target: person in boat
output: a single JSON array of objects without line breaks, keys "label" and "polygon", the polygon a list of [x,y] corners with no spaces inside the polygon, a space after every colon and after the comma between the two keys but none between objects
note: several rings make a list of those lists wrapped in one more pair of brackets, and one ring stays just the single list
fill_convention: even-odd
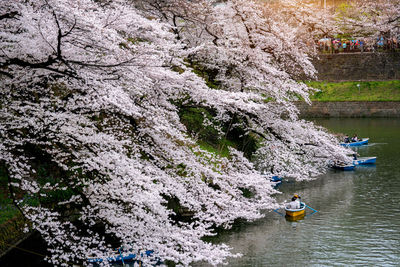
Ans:
[{"label": "person in boat", "polygon": [[296,199],[296,203],[297,201],[300,208],[301,204],[301,197],[297,194],[295,194],[294,196]]},{"label": "person in boat", "polygon": [[350,143],[350,139],[348,135],[346,134],[344,138],[344,142],[346,143]]},{"label": "person in boat", "polygon": [[300,198],[296,193],[292,198],[287,207],[287,208],[292,209],[300,209]]},{"label": "person in boat", "polygon": [[353,156],[353,160],[357,160],[357,153],[354,153]]},{"label": "person in boat", "polygon": [[357,135],[358,134],[354,134],[354,136],[352,138],[352,142],[358,142],[359,141]]}]

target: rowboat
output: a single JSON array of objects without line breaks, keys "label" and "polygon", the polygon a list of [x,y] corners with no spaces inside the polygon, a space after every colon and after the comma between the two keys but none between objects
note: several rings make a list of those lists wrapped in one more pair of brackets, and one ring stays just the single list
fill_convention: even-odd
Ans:
[{"label": "rowboat", "polygon": [[281,178],[277,176],[272,176],[270,180],[273,182],[282,182],[282,178]]},{"label": "rowboat", "polygon": [[305,212],[306,204],[302,202],[300,204],[300,208],[298,209],[291,209],[285,206],[286,216],[291,217],[300,217],[304,216]]},{"label": "rowboat", "polygon": [[356,165],[362,165],[371,164],[375,164],[376,162],[377,157],[360,157],[358,158],[354,160],[353,159],[353,164]]},{"label": "rowboat", "polygon": [[330,166],[334,169],[346,171],[350,171],[355,169],[355,165],[353,164],[338,164],[340,165],[333,164],[335,165]]},{"label": "rowboat", "polygon": [[[92,263],[99,264],[103,262],[114,263],[120,263],[129,262],[137,260],[137,254],[133,253],[131,253],[124,255],[122,254],[121,250],[118,250],[114,256],[108,257],[104,259],[102,258],[89,257],[87,258],[87,262]],[[153,252],[152,250],[146,250],[145,252],[140,254],[141,258],[142,257],[144,256],[142,255],[151,256]]]},{"label": "rowboat", "polygon": [[114,262],[118,262],[131,261],[136,259],[136,254],[132,254],[124,255],[124,256],[116,254],[115,256],[107,257],[106,259],[100,258],[88,257],[87,261],[90,263],[102,263],[103,261],[111,263]]},{"label": "rowboat", "polygon": [[363,145],[367,145],[369,140],[369,138],[363,138],[362,140],[355,142],[344,143],[340,143],[341,146],[348,147],[359,146]]}]

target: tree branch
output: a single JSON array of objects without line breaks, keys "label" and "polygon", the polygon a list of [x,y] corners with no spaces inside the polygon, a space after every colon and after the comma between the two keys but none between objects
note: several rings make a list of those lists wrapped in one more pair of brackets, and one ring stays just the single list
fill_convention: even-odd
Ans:
[{"label": "tree branch", "polygon": [[13,11],[13,12],[6,13],[2,15],[0,15],[0,20],[7,19],[11,19],[15,18],[18,14],[18,12],[17,11]]},{"label": "tree branch", "polygon": [[15,77],[11,74],[7,72],[3,71],[0,70],[0,75],[4,75],[10,78],[11,78]]},{"label": "tree branch", "polygon": [[212,42],[214,43],[214,45],[218,46],[217,40],[218,41],[219,39],[220,38],[209,30],[208,25],[206,25],[205,28],[206,32],[214,38]]}]

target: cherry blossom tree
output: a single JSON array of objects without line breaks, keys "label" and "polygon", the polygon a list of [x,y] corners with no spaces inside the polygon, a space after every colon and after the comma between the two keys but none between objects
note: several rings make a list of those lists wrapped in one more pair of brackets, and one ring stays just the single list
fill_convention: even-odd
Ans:
[{"label": "cherry blossom tree", "polygon": [[[317,40],[324,37],[329,37],[340,32],[340,30],[337,25],[334,9],[331,8],[327,9],[321,7],[320,3],[314,1],[304,0],[297,0],[293,1],[287,0],[280,0],[280,11],[280,15],[277,19],[284,24],[288,24],[297,29],[298,35],[295,37],[299,39],[304,39],[304,43]],[[309,48],[314,46],[308,45]],[[276,14],[272,12],[271,15]]]},{"label": "cherry blossom tree", "polygon": [[373,40],[384,35],[385,39],[398,38],[400,34],[400,2],[396,0],[393,1],[389,0],[379,0],[377,1],[357,1],[350,5],[346,6],[337,12],[337,25],[341,28],[355,36],[359,36],[369,38]]},{"label": "cherry blossom tree", "polygon": [[[178,1],[175,8],[170,5],[163,5],[165,1],[150,0],[143,2],[151,14],[159,14],[159,18],[171,24],[179,34],[179,39],[187,45],[187,57],[192,65],[200,65],[210,73],[214,74],[212,78],[221,90],[232,92],[249,92],[259,94],[265,98],[264,108],[258,115],[246,114],[247,111],[241,111],[231,117],[244,115],[248,134],[258,134],[268,144],[254,154],[254,159],[259,169],[280,175],[291,176],[301,180],[320,172],[325,169],[327,161],[337,150],[331,147],[323,150],[316,149],[324,154],[310,157],[306,153],[316,154],[315,150],[306,144],[314,144],[316,140],[320,140],[325,144],[330,144],[333,139],[328,140],[317,137],[322,134],[319,129],[306,122],[298,120],[298,111],[292,101],[302,99],[309,102],[308,95],[311,89],[298,80],[302,77],[315,78],[315,70],[310,60],[315,53],[313,39],[324,34],[322,17],[327,13],[308,4],[309,10],[315,10],[314,14],[301,7],[303,3],[299,1],[295,4],[283,0],[278,11],[276,4],[261,3],[249,1],[228,1],[221,4],[212,2],[207,6],[208,1],[201,3],[197,2],[190,7],[183,5]],[[275,156],[270,155],[274,150],[276,154],[284,155],[285,161],[289,160],[288,154],[296,157],[297,164],[282,164],[282,160],[274,161]],[[326,25],[332,21],[326,18]],[[265,149],[270,145],[275,149]],[[304,125],[299,128],[293,125]],[[315,132],[309,136],[310,130]],[[283,144],[279,148],[275,144]],[[301,140],[298,144],[296,140]]]},{"label": "cherry blossom tree", "polygon": [[[296,35],[302,30],[276,22],[266,7],[255,2],[236,0],[223,3],[174,1],[168,5],[161,1],[134,3],[125,0],[105,1],[77,0],[16,0],[3,3],[0,7],[0,100],[0,160],[7,170],[11,195],[32,229],[39,231],[48,244],[49,252],[48,261],[56,265],[69,265],[73,263],[85,263],[89,256],[108,258],[116,247],[123,246],[126,251],[154,250],[153,256],[141,258],[146,263],[153,263],[159,259],[184,265],[203,260],[213,264],[220,264],[228,257],[234,256],[224,244],[216,245],[203,241],[202,237],[213,235],[216,227],[229,228],[236,219],[254,220],[263,216],[262,210],[276,207],[273,185],[267,178],[274,174],[306,180],[325,171],[329,161],[333,159],[348,160],[345,149],[339,148],[337,139],[323,129],[298,118],[298,112],[291,101],[302,98],[308,101],[309,88],[297,79],[302,75],[313,76],[315,72],[308,55],[309,48],[298,45]],[[211,120],[204,116],[202,123],[216,128],[216,138],[221,138],[238,129],[245,135],[257,135],[258,149],[246,157],[240,148],[230,147],[228,157],[206,151],[199,146],[197,137],[182,122],[180,110],[188,106],[201,107],[213,111]],[[198,67],[216,75],[208,78],[198,74]],[[209,88],[206,80],[213,81],[217,88]]]}]

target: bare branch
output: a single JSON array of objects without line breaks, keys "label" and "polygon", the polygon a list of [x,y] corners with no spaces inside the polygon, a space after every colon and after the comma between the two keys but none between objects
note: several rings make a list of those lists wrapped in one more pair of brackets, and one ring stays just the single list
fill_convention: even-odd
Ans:
[{"label": "bare branch", "polygon": [[18,12],[17,11],[13,11],[13,12],[6,13],[2,15],[0,15],[0,20],[7,19],[11,19],[15,18],[18,14]]}]

